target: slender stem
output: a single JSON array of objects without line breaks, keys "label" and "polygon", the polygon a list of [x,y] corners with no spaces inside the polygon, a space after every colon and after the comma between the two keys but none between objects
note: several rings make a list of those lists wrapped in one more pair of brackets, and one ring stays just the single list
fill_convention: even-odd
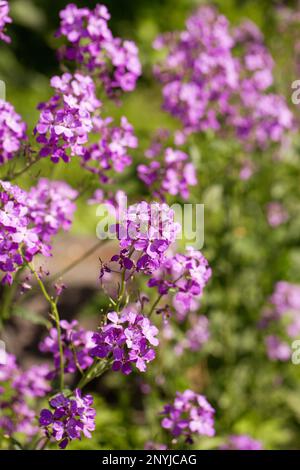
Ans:
[{"label": "slender stem", "polygon": [[33,159],[29,162],[20,170],[11,174],[12,175],[8,175],[7,180],[12,181],[25,173],[36,163],[40,160],[40,158],[39,156]]},{"label": "slender stem", "polygon": [[153,304],[148,315],[148,318],[150,318],[156,307],[162,298],[163,296],[163,294],[162,294],[160,295],[159,295],[155,302]]},{"label": "slender stem", "polygon": [[83,261],[94,253],[101,246],[109,241],[110,240],[100,240],[82,255],[67,266],[62,270],[50,277],[50,281],[52,282],[58,279],[68,272],[75,268],[78,265]]},{"label": "slender stem", "polygon": [[125,280],[126,270],[125,268],[122,272],[121,282],[120,291],[117,301],[116,310],[116,312],[119,312],[123,297],[125,293],[126,282]]},{"label": "slender stem", "polygon": [[60,360],[60,389],[63,390],[64,386],[64,356],[62,340],[61,336],[60,319],[57,304],[54,298],[50,296],[44,284],[35,270],[32,263],[26,263],[31,272],[34,276],[45,298],[49,304],[51,309],[52,316],[55,322],[57,333],[58,344],[59,348]]},{"label": "slender stem", "polygon": [[83,388],[90,382],[95,378],[98,377],[111,367],[111,360],[101,360],[95,359],[93,363],[90,367],[84,374],[77,385],[76,388],[82,389]]}]

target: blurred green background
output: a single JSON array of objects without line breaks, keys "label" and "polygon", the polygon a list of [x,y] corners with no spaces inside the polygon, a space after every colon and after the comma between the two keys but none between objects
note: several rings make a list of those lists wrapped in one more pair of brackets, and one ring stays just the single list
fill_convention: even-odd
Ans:
[{"label": "blurred green background", "polygon": [[[117,374],[109,374],[96,386],[100,396],[97,400],[97,429],[92,440],[74,444],[73,448],[104,448],[115,449],[142,448],[146,440],[161,440],[158,414],[163,404],[179,390],[190,388],[204,393],[216,408],[217,438],[195,441],[195,448],[216,448],[228,434],[245,433],[263,441],[264,447],[272,449],[293,448],[300,449],[300,368],[290,363],[273,363],[266,358],[263,333],[257,328],[262,309],[276,282],[281,279],[300,284],[300,142],[296,133],[286,145],[266,152],[246,153],[233,141],[221,139],[214,135],[196,136],[189,143],[189,151],[197,167],[200,184],[192,191],[191,202],[205,203],[205,244],[203,250],[213,269],[213,277],[206,290],[201,312],[207,315],[211,324],[211,339],[200,354],[185,354],[178,360],[170,344],[163,345],[163,351],[145,376],[121,377]],[[147,147],[151,133],[159,127],[178,128],[178,123],[161,110],[161,90],[152,75],[152,67],[157,57],[150,45],[159,32],[183,29],[186,17],[203,2],[197,0],[112,0],[104,2],[112,14],[111,27],[115,35],[135,40],[140,50],[143,72],[136,91],[123,97],[121,108],[107,103],[107,113],[117,118],[123,113],[134,126],[141,145],[134,155],[134,164],[143,160],[143,150]],[[0,78],[6,82],[8,98],[32,129],[37,119],[36,103],[50,97],[49,78],[59,72],[55,54],[57,43],[54,33],[58,26],[58,12],[69,2],[49,0],[12,0],[10,4],[14,23],[9,29],[13,44],[0,46]],[[299,79],[295,46],[300,37],[299,24],[281,31],[278,7],[283,4],[295,10],[298,2],[279,2],[267,0],[222,0],[214,2],[234,25],[246,18],[253,20],[261,29],[275,60],[276,88],[286,96],[296,117],[299,111],[290,99],[292,81]],[[76,163],[55,165],[45,161],[17,183],[27,187],[37,174],[64,179],[77,188],[82,182],[82,172]],[[78,235],[94,234],[96,222],[95,209],[80,201],[72,233]],[[289,221],[275,229],[269,227],[266,217],[266,206],[271,201],[280,201],[289,213]],[[141,198],[143,189],[132,170],[117,183],[134,198]],[[103,301],[99,292],[93,292],[83,310],[73,312],[77,317],[96,316]],[[255,163],[256,171],[249,181],[240,181],[239,174],[241,164],[246,157]],[[75,1],[77,5],[93,7],[97,1]]]}]

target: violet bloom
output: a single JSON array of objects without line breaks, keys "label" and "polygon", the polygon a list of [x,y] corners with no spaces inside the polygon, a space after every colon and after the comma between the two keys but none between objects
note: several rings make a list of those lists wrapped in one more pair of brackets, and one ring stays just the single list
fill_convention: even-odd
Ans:
[{"label": "violet bloom", "polygon": [[[22,143],[26,140],[26,124],[22,120],[21,116],[15,112],[14,107],[9,103],[1,99],[0,100],[0,165],[5,163],[12,158],[20,151]],[[0,5],[0,12],[1,10],[1,3]]]},{"label": "violet bloom", "polygon": [[125,311],[119,315],[115,312],[109,313],[107,317],[109,322],[100,329],[100,331],[94,334],[93,339],[97,346],[91,351],[91,355],[100,358],[112,358],[113,363],[112,368],[115,371],[120,371],[126,375],[131,374],[133,365],[141,372],[146,372],[147,364],[155,359],[155,352],[152,346],[158,346],[159,342],[157,338],[158,330],[155,326],[151,324],[150,320],[142,315],[131,311]]},{"label": "violet bloom", "polygon": [[132,158],[129,154],[129,149],[133,149],[137,147],[138,141],[134,133],[133,128],[124,116],[121,119],[120,127],[111,126],[112,118],[107,118],[103,120],[99,118],[96,123],[95,127],[100,136],[100,140],[96,143],[89,146],[87,149],[82,162],[82,166],[89,171],[95,174],[99,177],[101,183],[106,183],[110,182],[109,171],[112,170],[118,173],[122,173],[132,162]]},{"label": "violet bloom", "polygon": [[82,434],[88,438],[92,438],[91,433],[95,428],[95,422],[96,410],[92,407],[94,398],[90,395],[82,395],[80,390],[76,389],[73,396],[68,398],[62,393],[57,395],[48,402],[53,410],[45,409],[41,410],[39,421],[40,427],[44,429],[46,436],[58,442],[60,448],[64,449],[74,439],[81,439]]},{"label": "violet bloom", "polygon": [[[260,324],[263,329],[270,329],[275,326],[289,338],[292,339],[300,335],[300,320],[299,316],[300,310],[300,286],[296,284],[292,284],[285,281],[280,281],[275,286],[274,291],[269,300],[269,304],[268,308],[264,309]],[[282,340],[277,336],[272,333],[265,339],[268,357],[272,360],[288,361],[291,355],[291,349],[288,343]]]},{"label": "violet bloom", "polygon": [[54,235],[61,229],[67,231],[71,226],[74,213],[76,209],[76,205],[74,202],[78,194],[78,192],[72,188],[66,183],[62,181],[51,181],[45,178],[41,178],[36,186],[31,187],[28,194],[27,204],[29,209],[29,215],[32,222],[38,235],[40,240],[49,243]]},{"label": "violet bloom", "polygon": [[167,33],[157,39],[154,44],[156,49],[167,48],[166,58],[155,69],[155,75],[163,85],[163,108],[182,122],[183,132],[179,133],[181,141],[189,134],[209,130],[217,132],[225,128],[236,136],[246,148],[266,148],[273,142],[281,142],[286,132],[294,127],[293,117],[283,97],[268,92],[273,82],[273,60],[264,44],[262,35],[253,24],[245,23],[235,30],[231,30],[228,21],[223,15],[219,15],[215,8],[209,6],[200,8],[186,21],[186,30],[176,33]]},{"label": "violet bloom", "polygon": [[206,316],[202,315],[196,317],[191,323],[191,327],[187,331],[185,335],[185,339],[183,340],[182,345],[185,349],[188,349],[195,352],[201,350],[205,343],[209,340],[210,336],[209,327],[209,322]]},{"label": "violet bloom", "polygon": [[152,441],[147,441],[144,446],[144,450],[151,450],[155,451],[162,450],[167,450],[167,446],[164,444],[157,443]]},{"label": "violet bloom", "polygon": [[267,209],[267,219],[270,226],[274,228],[284,223],[288,220],[289,216],[287,212],[283,206],[278,202],[272,202],[268,204]]},{"label": "violet bloom", "polygon": [[230,435],[226,444],[220,447],[220,450],[254,450],[252,451],[258,450],[262,450],[262,443],[259,441],[254,439],[247,435]]},{"label": "violet bloom", "polygon": [[162,427],[170,432],[174,438],[178,438],[183,435],[188,443],[192,443],[194,435],[214,436],[215,432],[214,425],[214,415],[215,411],[203,395],[200,395],[190,390],[186,390],[182,393],[176,391],[176,397],[173,403],[165,405],[163,412],[161,413],[164,417],[161,423]]},{"label": "violet bloom", "polygon": [[68,163],[71,156],[83,156],[85,152],[85,144],[87,143],[89,134],[93,129],[96,112],[101,107],[101,102],[96,98],[94,81],[89,77],[76,73],[74,76],[69,73],[65,73],[60,77],[55,75],[50,81],[55,93],[48,102],[39,104],[40,115],[39,120],[34,130],[36,136],[37,142],[41,145],[40,156],[43,157],[51,156],[51,160],[56,163],[61,159]]},{"label": "violet bloom", "polygon": [[10,44],[11,40],[4,32],[6,25],[12,23],[12,20],[9,15],[9,6],[8,1],[4,0],[1,0],[0,3],[0,40],[4,41],[5,42]]},{"label": "violet bloom", "polygon": [[166,193],[174,196],[179,195],[184,199],[188,199],[189,195],[189,187],[197,184],[196,170],[193,164],[189,159],[187,154],[179,150],[175,150],[171,148],[166,148],[164,156],[164,161],[152,160],[148,165],[140,164],[137,169],[139,178],[145,183],[154,194],[164,201]]},{"label": "violet bloom", "polygon": [[267,354],[270,360],[275,361],[284,361],[284,362],[289,360],[291,356],[291,350],[290,346],[286,343],[282,341],[278,337],[274,335],[271,335],[266,337],[265,341],[267,350]]},{"label": "violet bloom", "polygon": [[13,387],[21,394],[27,397],[37,398],[40,397],[44,397],[51,389],[48,379],[49,373],[49,367],[44,364],[42,365],[34,365],[27,370],[18,374],[12,383]]},{"label": "violet bloom", "polygon": [[161,264],[159,269],[154,273],[148,283],[149,287],[156,287],[160,295],[167,295],[171,288],[176,292],[173,298],[173,305],[177,313],[178,319],[182,321],[190,311],[196,311],[199,307],[204,288],[211,277],[211,270],[206,259],[201,252],[196,250],[192,247],[188,247],[185,254],[178,253],[172,257],[165,257]]},{"label": "violet bloom", "polygon": [[13,280],[13,274],[23,265],[25,261],[31,261],[34,256],[39,252],[48,257],[49,251],[45,245],[41,243],[30,223],[29,211],[27,205],[28,194],[16,186],[12,185],[8,182],[0,181],[0,270],[5,274],[2,279],[2,283],[12,284]]},{"label": "violet bloom", "polygon": [[149,203],[142,201],[142,202],[129,206],[127,211],[122,211],[119,222],[115,228],[111,226],[111,230],[115,230],[120,241],[120,252],[111,258],[113,262],[119,262],[121,268],[129,270],[134,269],[139,272],[150,273],[159,268],[160,265],[168,248],[174,243],[180,230],[180,225],[175,222],[175,212],[165,203],[160,204],[155,202]]},{"label": "violet bloom", "polygon": [[[65,320],[61,320],[60,324],[61,328],[61,338],[64,354],[64,371],[67,373],[74,373],[79,368],[83,371],[91,365],[93,361],[89,353],[90,353],[91,348],[95,346],[94,342],[92,340],[93,332],[84,330],[83,328],[79,327],[78,323],[75,319],[70,323]],[[55,369],[50,375],[51,377],[59,372],[60,366],[60,355],[56,328],[51,328],[48,336],[42,340],[39,346],[40,351],[44,353],[51,353],[53,356]]]},{"label": "violet bloom", "polygon": [[60,12],[61,24],[56,36],[63,36],[67,41],[66,45],[61,48],[59,52],[60,59],[74,64],[78,70],[82,69],[86,73],[98,76],[105,89],[106,93],[110,96],[114,94],[119,90],[126,92],[131,91],[135,88],[136,82],[141,73],[141,67],[138,56],[138,50],[134,42],[130,41],[122,41],[119,37],[114,37],[108,26],[108,22],[110,15],[105,5],[98,4],[93,11],[87,8],[79,8],[73,4],[69,4],[65,9]]},{"label": "violet bloom", "polygon": [[33,366],[24,372],[17,364],[15,356],[7,353],[7,363],[0,366],[0,426],[5,434],[12,437],[17,434],[22,434],[27,438],[31,438],[38,433],[39,429],[37,425],[35,412],[32,408],[32,399],[44,397],[51,389],[50,385],[47,379],[49,372],[47,365],[41,365]]}]

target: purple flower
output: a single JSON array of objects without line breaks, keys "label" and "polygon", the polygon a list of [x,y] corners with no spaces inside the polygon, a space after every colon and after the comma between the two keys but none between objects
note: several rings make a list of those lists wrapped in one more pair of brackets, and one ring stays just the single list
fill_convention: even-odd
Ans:
[{"label": "purple flower", "polygon": [[160,295],[166,295],[171,289],[176,291],[173,301],[173,305],[176,311],[179,320],[183,320],[186,316],[188,312],[197,310],[199,308],[200,300],[203,294],[203,290],[211,276],[211,270],[206,259],[201,252],[191,247],[187,247],[186,254],[179,253],[172,257],[165,257],[162,262],[159,269],[154,273],[148,283],[149,287],[156,287]]},{"label": "purple flower", "polygon": [[60,229],[67,230],[70,226],[75,206],[73,202],[78,193],[64,182],[52,182],[46,179],[41,179],[36,187],[32,187],[28,193],[16,186],[0,180],[0,270],[5,274],[1,281],[10,285],[13,281],[13,274],[26,262],[30,262],[36,254],[40,253],[45,256],[50,256],[51,252],[50,240]]},{"label": "purple flower", "polygon": [[[296,284],[292,284],[285,281],[279,281],[276,285],[273,293],[270,298],[268,307],[264,309],[260,323],[261,328],[268,329],[272,326],[271,334],[266,337],[265,341],[267,349],[267,353],[269,358],[274,361],[276,360],[285,361],[289,360],[291,355],[291,349],[287,341],[281,338],[283,331],[288,338],[294,338],[298,336],[300,332],[300,322],[299,318],[300,306],[300,286]],[[276,327],[279,334],[273,334],[274,327]]]},{"label": "purple flower", "polygon": [[262,443],[259,441],[254,439],[247,435],[232,435],[228,437],[228,440],[226,444],[220,447],[220,450],[254,450],[252,451],[258,450],[262,450]]},{"label": "purple flower", "polygon": [[201,350],[204,344],[208,341],[210,337],[209,326],[209,322],[206,316],[202,315],[193,319],[191,326],[187,331],[184,339],[182,342],[182,347],[190,350],[195,352]]},{"label": "purple flower", "polygon": [[246,148],[265,148],[273,142],[281,142],[286,131],[294,127],[292,115],[288,108],[285,100],[282,96],[269,93],[269,89],[273,82],[273,61],[263,42],[263,36],[252,23],[245,23],[235,30],[231,30],[227,19],[211,6],[199,8],[187,21],[185,30],[177,33],[168,33],[156,39],[154,47],[158,49],[167,48],[167,56],[154,70],[155,75],[163,85],[163,108],[181,121],[183,128],[179,138],[182,142],[188,134],[210,130],[217,132],[225,128],[234,133]]},{"label": "purple flower", "polygon": [[270,202],[267,206],[267,219],[270,226],[274,228],[284,223],[288,220],[289,216],[287,212],[283,206],[278,202]]},{"label": "purple flower", "polygon": [[267,350],[267,354],[270,360],[275,361],[287,361],[290,359],[291,355],[291,350],[290,345],[280,340],[277,336],[273,335],[271,335],[266,337],[265,341]]},{"label": "purple flower", "polygon": [[158,331],[156,327],[152,325],[149,319],[140,314],[130,311],[125,311],[119,315],[115,312],[108,313],[108,318],[109,322],[100,329],[100,331],[94,334],[93,339],[97,346],[91,352],[92,355],[100,358],[112,358],[113,362],[112,369],[116,371],[120,370],[126,375],[131,373],[133,364],[141,372],[146,372],[147,364],[155,358],[155,352],[152,346],[156,346],[160,343],[157,338]]},{"label": "purple flower", "polygon": [[81,439],[82,433],[86,438],[91,438],[91,433],[95,428],[95,422],[96,410],[92,407],[93,401],[92,395],[82,395],[80,390],[76,389],[73,396],[67,398],[63,393],[56,396],[48,402],[53,410],[43,409],[40,414],[39,423],[42,428],[44,428],[45,434],[48,438],[52,438],[59,443],[59,447],[63,449],[66,448],[70,441],[77,439]]},{"label": "purple flower", "polygon": [[49,368],[45,365],[35,365],[23,372],[16,362],[16,358],[11,354],[7,354],[7,362],[4,366],[0,364],[0,426],[6,435],[12,436],[18,433],[25,434],[29,439],[37,433],[39,429],[36,423],[36,417],[35,412],[32,408],[32,400],[43,397],[51,390],[47,377],[49,373]]},{"label": "purple flower", "polygon": [[76,209],[74,201],[79,193],[63,181],[51,181],[45,178],[41,178],[36,186],[34,186],[29,190],[27,203],[29,210],[29,215],[31,220],[35,227],[34,231],[38,234],[40,240],[46,243],[50,242],[53,236],[61,229],[67,231],[71,227],[73,215]]},{"label": "purple flower", "polygon": [[165,203],[160,204],[155,202],[149,203],[142,201],[142,202],[129,206],[127,210],[122,206],[119,212],[119,222],[115,227],[111,227],[111,231],[115,231],[120,242],[120,252],[113,257],[111,261],[119,262],[121,268],[124,269],[132,268],[138,272],[151,273],[158,269],[168,248],[174,243],[180,230],[180,225],[174,221],[175,215],[174,211]]},{"label": "purple flower", "polygon": [[55,93],[49,101],[45,103],[41,103],[38,108],[41,111],[39,120],[34,130],[36,136],[37,142],[41,145],[40,156],[45,157],[51,155],[51,160],[56,164],[61,158],[66,162],[70,161],[70,156],[83,156],[86,150],[84,145],[87,143],[89,134],[93,129],[96,112],[101,107],[101,102],[96,98],[94,81],[89,77],[76,73],[74,76],[69,73],[65,73],[60,77],[55,75],[51,80],[51,85],[54,89]]},{"label": "purple flower", "polygon": [[150,165],[140,164],[137,169],[139,178],[148,186],[151,191],[154,191],[154,195],[158,196],[161,200],[165,200],[165,194],[169,194],[174,196],[179,195],[184,199],[188,199],[189,195],[189,186],[195,186],[197,183],[196,171],[192,162],[188,161],[189,158],[187,154],[179,150],[175,150],[169,147],[165,150],[164,159],[162,163],[156,160],[152,160],[149,164]]},{"label": "purple flower", "polygon": [[34,365],[24,372],[18,374],[16,378],[12,382],[13,387],[21,394],[24,396],[33,398],[44,397],[51,389],[48,379],[49,373],[49,367],[46,365]]},{"label": "purple flower", "polygon": [[109,96],[113,95],[118,89],[126,92],[131,91],[135,88],[136,82],[141,73],[141,66],[138,57],[138,50],[135,44],[131,41],[122,41],[120,38],[114,37],[108,26],[107,22],[110,18],[110,14],[104,5],[97,5],[93,11],[86,8],[79,8],[73,4],[69,4],[65,9],[60,12],[61,23],[57,35],[66,38],[67,44],[60,49],[59,54],[60,59],[71,63],[75,63],[77,69],[81,69],[86,73],[98,76],[106,92]]},{"label": "purple flower", "polygon": [[12,284],[13,278],[13,273],[19,269],[19,267],[23,265],[24,261],[31,261],[34,255],[40,252],[46,256],[48,253],[47,247],[40,242],[38,236],[30,225],[30,219],[28,214],[27,199],[27,193],[16,186],[14,186],[7,182],[0,181],[0,270],[5,274],[2,279],[2,283]]},{"label": "purple flower", "polygon": [[[64,354],[64,369],[66,373],[74,373],[79,367],[82,371],[86,369],[91,365],[93,361],[89,353],[90,353],[91,348],[95,346],[94,342],[92,340],[93,332],[84,330],[83,328],[79,327],[78,323],[75,319],[70,323],[65,320],[60,321],[61,331],[61,338]],[[39,348],[42,353],[51,353],[53,356],[55,369],[51,374],[51,376],[56,375],[58,373],[60,366],[60,355],[56,328],[51,328],[48,336],[40,343]]]},{"label": "purple flower", "polygon": [[165,405],[163,412],[161,413],[164,417],[161,423],[162,427],[170,432],[174,438],[178,438],[182,435],[186,438],[186,442],[191,443],[194,435],[201,435],[212,436],[215,434],[214,425],[214,410],[203,395],[200,395],[190,390],[186,390],[182,393],[176,391],[176,397],[173,404]]},{"label": "purple flower", "polygon": [[122,116],[120,127],[111,127],[112,120],[110,117],[103,120],[99,118],[97,121],[96,128],[101,137],[98,143],[90,145],[87,149],[82,162],[83,167],[93,173],[98,175],[101,182],[103,183],[107,183],[111,182],[108,175],[108,171],[112,170],[118,173],[122,173],[132,162],[132,158],[128,153],[128,149],[132,149],[137,147],[138,143],[136,136],[134,134],[133,128],[128,122],[126,118]]},{"label": "purple flower", "polygon": [[[26,124],[22,120],[21,116],[15,112],[14,107],[9,103],[1,99],[0,100],[0,165],[5,163],[12,158],[20,151],[22,142],[26,140]],[[0,2],[0,13],[1,11],[1,3],[4,2]]]},{"label": "purple flower", "polygon": [[7,1],[5,0],[1,0],[0,3],[0,39],[7,43],[11,43],[11,40],[4,32],[6,25],[7,24],[12,23],[12,20],[9,15],[9,5]]}]

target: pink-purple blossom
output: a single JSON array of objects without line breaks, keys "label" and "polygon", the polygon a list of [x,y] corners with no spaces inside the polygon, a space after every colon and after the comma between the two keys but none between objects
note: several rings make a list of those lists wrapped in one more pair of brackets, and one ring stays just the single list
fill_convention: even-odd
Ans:
[{"label": "pink-purple blossom", "polygon": [[[95,345],[92,340],[93,332],[86,330],[78,325],[78,321],[74,320],[70,323],[65,320],[60,320],[61,338],[64,356],[64,371],[67,373],[74,373],[78,369],[82,371],[86,369],[92,364],[93,360],[89,353]],[[57,329],[55,328],[51,328],[47,337],[43,339],[39,346],[40,351],[44,353],[52,353],[54,364],[54,371],[52,371],[51,376],[58,374],[60,367],[60,356]]]},{"label": "pink-purple blossom", "polygon": [[[21,148],[22,144],[26,139],[26,124],[22,120],[21,116],[17,114],[13,106],[9,103],[1,99],[0,100],[0,165],[5,163],[12,158],[17,155]],[[1,5],[0,10],[1,12]]]},{"label": "pink-purple blossom", "polygon": [[115,311],[108,314],[108,323],[100,328],[99,332],[94,334],[93,339],[96,345],[91,354],[99,358],[112,358],[112,368],[115,372],[121,370],[125,375],[130,374],[134,365],[141,372],[145,372],[147,368],[147,364],[155,359],[155,350],[152,348],[158,346],[159,342],[157,338],[158,330],[150,321],[150,320],[142,315],[132,311],[124,311],[118,315]]},{"label": "pink-purple blossom", "polygon": [[135,149],[139,143],[134,133],[133,128],[126,118],[122,116],[120,126],[112,126],[112,118],[108,118],[104,119],[98,118],[95,126],[100,138],[98,142],[88,146],[82,161],[82,166],[89,171],[97,175],[101,183],[108,183],[112,181],[109,175],[110,170],[121,173],[132,163],[132,158],[130,154],[130,149]]},{"label": "pink-purple blossom", "polygon": [[151,278],[148,283],[149,286],[157,288],[158,292],[162,296],[168,294],[171,289],[175,294],[172,301],[174,309],[175,309],[179,320],[183,320],[190,311],[196,311],[199,307],[204,288],[211,277],[211,269],[206,259],[200,251],[196,250],[192,247],[188,247],[185,254],[178,253],[173,256],[165,257],[161,263],[159,269],[153,273]]},{"label": "pink-purple blossom", "polygon": [[164,153],[163,161],[162,162],[156,159],[149,162],[149,164],[140,164],[137,169],[139,178],[142,180],[153,194],[163,200],[165,200],[165,196],[169,194],[173,196],[179,195],[184,199],[188,199],[190,186],[195,186],[197,182],[196,170],[193,164],[189,159],[188,155],[184,152],[168,147]]},{"label": "pink-purple blossom", "polygon": [[191,390],[185,390],[183,393],[177,392],[176,397],[173,403],[165,405],[164,409],[161,414],[163,417],[161,424],[163,428],[170,432],[173,437],[178,438],[184,435],[186,442],[193,443],[193,438],[198,435],[203,436],[214,436],[215,432],[214,425],[214,410],[205,397],[196,393]]},{"label": "pink-purple blossom", "polygon": [[70,229],[76,208],[75,199],[79,193],[63,181],[52,181],[45,178],[40,178],[36,186],[31,187],[28,193],[27,203],[29,210],[29,216],[31,221],[35,228],[35,233],[37,233],[40,240],[49,243],[54,235],[61,229],[65,231]]},{"label": "pink-purple blossom", "polygon": [[141,67],[138,55],[138,50],[134,42],[127,40],[124,41],[117,37],[114,37],[108,26],[108,22],[110,15],[105,5],[97,4],[93,11],[87,8],[79,8],[73,4],[69,4],[65,9],[60,12],[61,24],[56,36],[66,38],[66,44],[59,49],[59,58],[68,63],[74,63],[78,70],[82,70],[88,74],[92,74],[100,79],[102,85],[109,96],[113,95],[119,90],[126,92],[132,91],[135,88],[136,82],[141,73]]},{"label": "pink-purple blossom", "polygon": [[251,437],[247,435],[232,435],[228,437],[226,444],[222,445],[219,450],[254,450],[252,451],[262,450],[262,444],[260,441],[256,440]]},{"label": "pink-purple blossom", "polygon": [[7,360],[5,365],[0,365],[0,426],[4,433],[11,437],[19,433],[23,434],[28,438],[34,436],[39,430],[36,420],[36,414],[32,405],[32,399],[36,399],[44,397],[51,389],[50,384],[47,379],[49,373],[49,369],[47,365],[35,365],[24,371],[17,364],[15,356],[7,353],[6,358]]},{"label": "pink-purple blossom", "polygon": [[181,121],[183,129],[181,139],[192,133],[205,131],[209,129],[215,132],[223,132],[224,128],[234,133],[246,148],[266,148],[273,142],[281,142],[285,133],[294,126],[292,113],[288,109],[285,99],[279,95],[268,92],[273,82],[273,60],[264,44],[262,35],[252,23],[244,23],[238,28],[231,30],[228,20],[213,7],[205,6],[200,8],[186,21],[186,30],[176,33],[167,33],[157,38],[153,46],[158,49],[167,48],[167,56],[155,69],[155,75],[163,85],[163,108]]},{"label": "pink-purple blossom", "polygon": [[74,75],[65,72],[61,77],[55,75],[51,80],[51,85],[54,90],[54,94],[48,101],[39,105],[40,115],[39,120],[34,130],[37,142],[41,146],[40,153],[40,157],[45,157],[50,156],[52,161],[56,163],[61,159],[68,163],[71,156],[78,156],[82,157],[85,153],[85,145],[88,141],[88,137],[94,126],[94,120],[101,106],[101,102],[96,98],[94,81],[89,77],[76,72]]},{"label": "pink-purple blossom", "polygon": [[137,272],[151,273],[159,268],[167,250],[175,241],[180,229],[179,223],[175,222],[175,213],[167,204],[154,202],[150,203],[144,201],[129,206],[127,210],[121,209],[120,219],[116,225],[110,229],[115,230],[119,240],[120,252],[112,257],[112,262],[118,262],[121,268],[127,270],[135,269]]},{"label": "pink-purple blossom", "polygon": [[58,442],[60,448],[64,449],[73,439],[81,439],[82,435],[88,438],[92,437],[91,433],[95,430],[95,422],[96,410],[92,407],[94,398],[90,395],[82,395],[81,390],[76,389],[70,398],[61,393],[50,399],[49,402],[51,410],[45,408],[40,412],[39,424],[44,430],[46,437]]},{"label": "pink-purple blossom", "polygon": [[12,20],[10,16],[9,17],[9,12],[10,10],[8,1],[4,0],[1,0],[0,3],[0,40],[5,41],[3,42],[10,43],[11,39],[5,33],[5,31],[6,25],[12,23]]},{"label": "pink-purple blossom", "polygon": [[270,202],[267,206],[267,219],[270,226],[274,228],[284,223],[288,220],[289,216],[288,212],[286,210],[282,204],[278,202]]}]

